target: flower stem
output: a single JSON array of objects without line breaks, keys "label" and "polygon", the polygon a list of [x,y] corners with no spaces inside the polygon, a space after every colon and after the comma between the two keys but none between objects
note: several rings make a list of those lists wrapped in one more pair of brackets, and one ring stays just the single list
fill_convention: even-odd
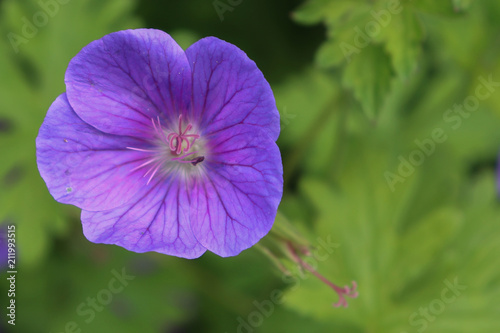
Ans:
[{"label": "flower stem", "polygon": [[339,306],[347,307],[348,305],[345,297],[357,298],[358,294],[357,290],[357,285],[355,281],[352,282],[352,288],[348,287],[349,286],[340,287],[331,282],[303,260],[297,253],[291,242],[286,243],[294,261],[302,267],[311,273],[324,283],[333,289],[339,296],[339,301],[333,304],[334,307],[341,307]]}]

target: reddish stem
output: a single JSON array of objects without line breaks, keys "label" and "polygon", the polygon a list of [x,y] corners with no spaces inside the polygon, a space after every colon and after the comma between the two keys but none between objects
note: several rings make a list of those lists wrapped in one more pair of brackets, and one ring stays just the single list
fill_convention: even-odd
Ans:
[{"label": "reddish stem", "polygon": [[324,283],[330,287],[337,293],[339,297],[339,301],[333,304],[334,307],[341,307],[339,306],[347,307],[348,305],[345,296],[353,298],[356,298],[358,295],[357,289],[357,285],[355,281],[352,282],[352,288],[345,286],[343,288],[336,285],[330,281],[318,272],[312,267],[300,258],[300,256],[296,253],[295,249],[291,243],[287,241],[287,245],[294,260],[297,263],[303,268],[310,272]]}]

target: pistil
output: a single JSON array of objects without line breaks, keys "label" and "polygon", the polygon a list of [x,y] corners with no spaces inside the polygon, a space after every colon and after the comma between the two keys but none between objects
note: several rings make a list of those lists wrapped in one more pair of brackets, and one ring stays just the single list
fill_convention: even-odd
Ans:
[{"label": "pistil", "polygon": [[[183,164],[190,164],[194,166],[204,161],[205,157],[198,155],[198,151],[189,151],[193,147],[196,140],[200,138],[200,135],[193,133],[188,133],[194,128],[190,122],[183,131],[182,116],[181,114],[178,119],[178,131],[166,134],[161,124],[159,116],[155,119],[151,119],[154,135],[157,142],[152,142],[154,148],[150,149],[146,149],[131,147],[125,147],[128,149],[151,154],[146,161],[132,170],[133,171],[140,169],[144,167],[149,167],[143,177],[149,176],[147,184],[149,184],[157,172],[164,166],[170,165],[169,170],[171,166],[169,162],[177,162]],[[192,156],[192,158],[187,157]]]}]

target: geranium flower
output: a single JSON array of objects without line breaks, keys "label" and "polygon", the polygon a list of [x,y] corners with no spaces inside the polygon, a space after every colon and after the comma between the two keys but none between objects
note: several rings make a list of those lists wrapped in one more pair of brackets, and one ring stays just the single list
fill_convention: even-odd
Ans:
[{"label": "geranium flower", "polygon": [[188,258],[200,257],[207,249],[221,256],[233,256],[250,247],[270,231],[283,190],[281,155],[276,143],[279,133],[279,116],[270,86],[254,62],[242,51],[233,45],[213,37],[204,38],[183,51],[169,35],[159,30],[141,29],[112,33],[86,46],[70,61],[65,75],[66,92],[59,96],[49,108],[36,140],[38,168],[50,192],[57,201],[82,208],[81,219],[85,236],[92,242],[118,245],[135,252],[153,251]]}]

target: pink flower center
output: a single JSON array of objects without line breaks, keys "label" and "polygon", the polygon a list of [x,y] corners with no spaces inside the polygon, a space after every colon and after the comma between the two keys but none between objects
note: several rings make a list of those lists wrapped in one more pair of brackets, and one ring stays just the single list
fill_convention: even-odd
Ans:
[{"label": "pink flower center", "polygon": [[[187,134],[192,128],[192,124],[189,123],[184,131],[182,131],[182,115],[179,115],[178,133],[172,132],[166,137],[166,141],[168,141],[168,144],[171,151],[178,155],[183,152],[183,142],[187,143],[186,144],[186,151],[190,151],[189,150],[192,144],[194,144],[195,140],[199,138],[199,135],[195,134]],[[163,130],[160,127],[158,131],[164,136]],[[193,138],[193,142],[190,142],[189,138]],[[158,125],[160,126],[158,118]],[[153,124],[154,126],[154,121]]]},{"label": "pink flower center", "polygon": [[[148,170],[143,177],[149,176],[148,185],[156,173],[163,167],[165,171],[169,171],[179,165],[178,163],[185,164],[190,164],[194,166],[204,161],[205,157],[200,155],[198,151],[189,151],[193,148],[196,148],[195,142],[201,136],[190,132],[194,127],[190,122],[183,131],[182,116],[180,114],[178,124],[178,131],[173,131],[167,134],[161,124],[159,117],[151,120],[156,140],[153,149],[146,149],[130,147],[125,147],[128,149],[148,153],[152,155],[147,156],[145,162],[132,170],[134,171],[148,166]],[[170,162],[176,162],[174,164]]]}]

